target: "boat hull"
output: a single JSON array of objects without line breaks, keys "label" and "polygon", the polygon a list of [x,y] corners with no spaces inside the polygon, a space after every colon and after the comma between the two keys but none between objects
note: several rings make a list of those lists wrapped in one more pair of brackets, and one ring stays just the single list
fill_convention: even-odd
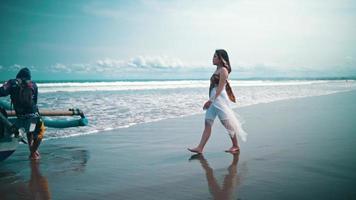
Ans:
[{"label": "boat hull", "polygon": [[18,139],[16,138],[2,138],[4,139],[0,139],[0,161],[2,161],[6,159],[13,153],[14,153],[18,145]]}]

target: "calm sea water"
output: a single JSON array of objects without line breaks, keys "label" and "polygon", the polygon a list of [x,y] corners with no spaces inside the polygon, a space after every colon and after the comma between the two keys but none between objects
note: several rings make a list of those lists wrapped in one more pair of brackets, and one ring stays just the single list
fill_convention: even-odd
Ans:
[{"label": "calm sea water", "polygon": [[[69,108],[78,108],[82,109],[89,120],[90,125],[86,127],[60,129],[48,128],[46,138],[54,138],[96,133],[102,131],[122,128],[131,126],[137,124],[150,122],[170,118],[174,118],[202,113],[204,112],[202,109],[203,104],[208,98],[209,81],[201,80],[180,80],[176,81],[121,81],[99,82],[57,82],[39,83],[39,105],[40,109],[56,109],[65,110]],[[233,80],[231,83],[238,101],[237,104],[232,104],[233,107],[242,107],[256,104],[288,99],[322,95],[352,90],[356,89],[356,81],[352,80],[274,80]]]}]

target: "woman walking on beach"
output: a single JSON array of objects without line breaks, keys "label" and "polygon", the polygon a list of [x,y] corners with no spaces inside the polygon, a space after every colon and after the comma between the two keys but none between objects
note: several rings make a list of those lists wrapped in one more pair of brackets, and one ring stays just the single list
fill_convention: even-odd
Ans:
[{"label": "woman walking on beach", "polygon": [[204,104],[203,109],[206,110],[205,121],[205,127],[202,135],[201,140],[198,146],[194,148],[188,148],[189,151],[196,153],[202,153],[205,145],[210,137],[213,123],[217,115],[221,122],[228,132],[232,142],[232,147],[225,152],[235,153],[239,151],[240,149],[237,138],[238,134],[244,142],[246,139],[246,134],[243,130],[233,111],[230,107],[230,102],[228,101],[236,102],[235,97],[228,81],[228,77],[231,71],[231,67],[228,55],[226,51],[222,49],[218,49],[220,50],[216,50],[213,59],[213,65],[216,65],[217,67],[210,79],[209,100]]}]

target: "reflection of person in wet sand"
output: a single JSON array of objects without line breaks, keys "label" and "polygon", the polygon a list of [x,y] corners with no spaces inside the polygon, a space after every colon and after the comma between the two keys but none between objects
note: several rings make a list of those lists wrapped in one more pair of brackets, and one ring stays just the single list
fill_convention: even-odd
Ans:
[{"label": "reflection of person in wet sand", "polygon": [[237,177],[237,166],[239,158],[239,153],[234,153],[236,154],[231,154],[233,155],[233,159],[231,164],[228,168],[228,174],[225,176],[222,188],[219,185],[216,179],[215,179],[213,170],[209,165],[209,164],[202,154],[196,154],[192,156],[189,160],[193,160],[194,159],[199,160],[202,167],[205,171],[208,184],[209,188],[209,190],[211,194],[215,200],[225,200],[232,199],[233,193],[234,190],[239,183],[240,182],[239,177],[238,175]]},{"label": "reflection of person in wet sand", "polygon": [[9,182],[0,182],[0,200],[15,199],[20,199],[43,200],[47,200],[51,199],[47,178],[43,176],[40,172],[40,164],[37,160],[33,160],[29,163],[30,165],[31,173],[29,181],[25,181],[23,177],[17,177],[15,172],[8,172],[8,176],[5,174],[0,174],[6,176],[1,176],[1,178],[9,179]]},{"label": "reflection of person in wet sand", "polygon": [[31,171],[31,177],[29,182],[29,186],[30,194],[31,198],[29,199],[47,200],[51,199],[48,182],[46,177],[42,176],[39,169],[39,162],[35,161],[33,161],[30,163]]}]

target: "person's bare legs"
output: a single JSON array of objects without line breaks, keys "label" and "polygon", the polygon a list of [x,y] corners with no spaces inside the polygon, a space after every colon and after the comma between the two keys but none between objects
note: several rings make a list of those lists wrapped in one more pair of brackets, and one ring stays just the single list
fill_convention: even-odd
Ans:
[{"label": "person's bare legs", "polygon": [[232,147],[231,147],[227,150],[224,152],[234,153],[239,152],[240,148],[238,144],[236,133],[232,138],[230,135],[230,138],[232,142]]},{"label": "person's bare legs", "polygon": [[228,152],[232,152],[233,153],[239,151],[240,149],[237,138],[236,133],[232,138],[230,135],[230,138],[232,142],[232,146],[228,151]]},{"label": "person's bare legs", "polygon": [[30,153],[29,158],[32,159],[34,155],[33,154],[32,150],[33,140],[33,134],[31,134],[27,133],[27,141]]},{"label": "person's bare legs", "polygon": [[28,144],[30,152],[29,158],[33,160],[37,160],[40,159],[40,155],[38,151],[38,148],[42,140],[42,139],[38,137],[36,139],[33,134],[27,134]]},{"label": "person's bare legs", "polygon": [[196,153],[202,153],[205,145],[210,137],[211,133],[212,126],[213,122],[213,120],[205,120],[205,127],[202,135],[201,140],[198,146],[194,148],[188,148],[189,151]]},{"label": "person's bare legs", "polygon": [[33,140],[32,149],[32,151],[31,151],[34,156],[33,155],[33,159],[38,160],[36,159],[40,159],[40,154],[38,150],[40,144],[42,140],[40,137],[37,137],[37,138]]},{"label": "person's bare legs", "polygon": [[226,151],[226,152],[235,153],[239,151],[240,149],[237,138],[236,128],[233,128],[231,124],[230,124],[228,120],[221,120],[221,122],[223,125],[227,130],[229,132],[230,138],[232,142],[232,147],[227,150]]}]

